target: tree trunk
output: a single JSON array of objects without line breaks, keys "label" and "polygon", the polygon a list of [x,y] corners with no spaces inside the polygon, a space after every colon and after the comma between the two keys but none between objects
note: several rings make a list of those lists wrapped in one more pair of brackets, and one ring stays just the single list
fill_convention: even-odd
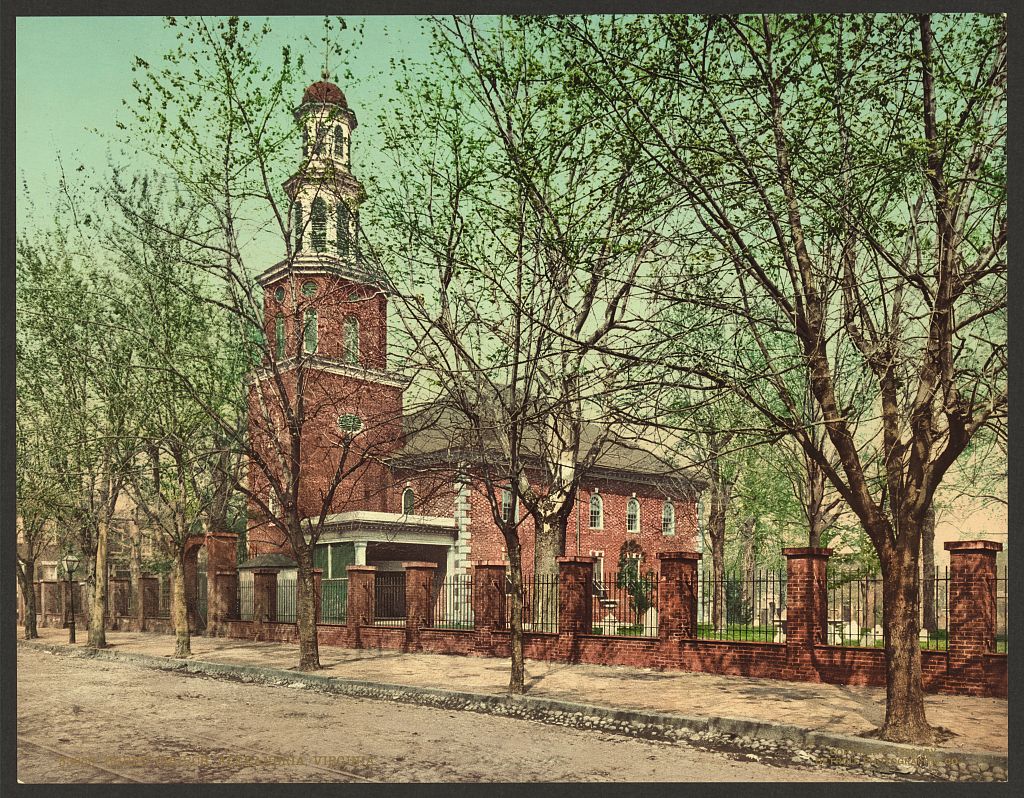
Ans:
[{"label": "tree trunk", "polygon": [[18,563],[18,573],[19,585],[23,595],[25,611],[23,620],[24,634],[24,640],[38,639],[35,594],[33,579],[35,572],[35,559],[29,559]]},{"label": "tree trunk", "polygon": [[508,689],[509,694],[523,694],[525,690],[525,669],[523,647],[523,600],[522,559],[518,535],[514,534],[505,534],[506,546],[509,559],[509,575],[512,583],[510,623],[511,639],[511,668]]},{"label": "tree trunk", "polygon": [[821,547],[821,538],[825,528],[824,507],[824,489],[825,485],[824,476],[820,467],[814,460],[805,455],[804,459],[807,476],[807,493],[805,510],[809,521],[809,536],[808,545],[813,548]]},{"label": "tree trunk", "polygon": [[887,681],[886,715],[880,734],[882,739],[894,742],[921,744],[931,744],[934,738],[933,731],[926,721],[922,680],[921,653],[918,636],[919,590],[917,546],[918,538],[909,546],[893,550],[881,559],[883,586],[883,625]]},{"label": "tree trunk", "polygon": [[297,562],[298,566],[296,586],[297,594],[296,598],[297,604],[296,609],[300,651],[299,671],[313,671],[321,669],[319,658],[316,617],[316,607],[313,557],[312,546],[304,545],[297,553]]},{"label": "tree trunk", "polygon": [[172,585],[172,602],[171,615],[176,637],[174,657],[179,658],[186,658],[191,656],[190,641],[190,633],[188,619],[188,599],[186,591],[185,568],[182,552],[178,552],[173,560],[171,573]]},{"label": "tree trunk", "polygon": [[724,631],[725,622],[725,583],[724,554],[726,513],[728,502],[728,490],[716,480],[712,480],[709,513],[707,529],[711,544],[712,562],[712,624],[716,632]]},{"label": "tree trunk", "polygon": [[141,584],[142,568],[141,539],[141,530],[137,520],[133,519],[128,524],[129,559],[130,581],[130,598],[133,615],[141,621],[142,596],[139,589]]},{"label": "tree trunk", "polygon": [[756,557],[755,536],[756,518],[748,517],[744,522],[741,529],[742,541],[742,599],[745,622],[749,623],[754,622],[756,594],[754,582],[756,573]]},{"label": "tree trunk", "polygon": [[923,573],[922,610],[923,614],[922,626],[930,632],[934,632],[938,629],[938,625],[935,590],[936,585],[935,558],[934,548],[936,519],[933,507],[929,506],[922,521],[922,551]]},{"label": "tree trunk", "polygon": [[92,605],[89,621],[88,646],[95,648],[106,648],[105,629],[107,602],[107,551],[108,525],[106,521],[101,521],[98,525]]},{"label": "tree trunk", "polygon": [[[559,572],[557,558],[563,556],[565,535],[565,515],[557,512],[542,513],[534,517],[535,523],[534,578],[535,584],[532,606],[532,619],[535,625],[557,617],[558,596],[556,589],[550,589],[550,585],[557,582]],[[539,577],[544,579],[544,587],[539,590],[536,586],[536,581]]]}]

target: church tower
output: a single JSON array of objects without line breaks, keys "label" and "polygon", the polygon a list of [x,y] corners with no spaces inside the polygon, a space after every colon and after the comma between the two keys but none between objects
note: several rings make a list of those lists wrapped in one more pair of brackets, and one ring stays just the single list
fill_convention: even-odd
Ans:
[{"label": "church tower", "polygon": [[[358,460],[364,465],[342,479],[329,503],[329,513],[383,509],[388,478],[382,462],[401,444],[402,393],[408,382],[387,369],[387,292],[366,261],[359,243],[359,207],[366,195],[362,184],[352,173],[352,135],[358,123],[340,88],[325,79],[308,86],[294,115],[301,132],[301,156],[298,169],[283,185],[289,200],[289,247],[285,258],[257,277],[264,294],[264,333],[278,370],[289,391],[302,379],[305,414],[302,430],[302,483],[298,504],[302,517],[318,516],[339,470],[347,473]],[[250,432],[282,448],[287,442],[272,406],[282,400],[267,372],[254,382],[250,408]],[[250,541],[270,543],[278,535],[262,527]]]}]

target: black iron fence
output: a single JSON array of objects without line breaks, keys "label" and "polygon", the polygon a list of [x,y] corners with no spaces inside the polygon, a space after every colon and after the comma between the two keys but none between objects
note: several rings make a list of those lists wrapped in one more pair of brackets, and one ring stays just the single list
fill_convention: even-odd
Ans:
[{"label": "black iron fence", "polygon": [[1003,565],[1002,569],[997,568],[996,575],[994,582],[996,618],[996,626],[995,649],[997,653],[1007,653],[1008,634],[1007,611],[1008,567]]},{"label": "black iron fence", "polygon": [[471,629],[475,626],[472,603],[472,578],[470,574],[457,574],[449,576],[437,587],[433,615],[433,628]]},{"label": "black iron fence", "polygon": [[406,606],[405,599],[406,575],[404,571],[390,572],[377,572],[375,580],[375,609],[374,626],[385,626],[404,627],[406,622]]},{"label": "black iron fence", "polygon": [[[881,577],[875,572],[830,570],[827,575],[827,585],[826,640],[831,645],[870,647],[881,647],[883,643],[882,617],[883,609],[883,594]],[[941,591],[937,579],[926,580],[922,587],[937,597]]]},{"label": "black iron fence", "polygon": [[253,620],[254,608],[254,583],[251,581],[244,582],[240,580],[238,584],[238,596],[237,600],[238,612],[238,617],[242,620]]},{"label": "black iron fence", "polygon": [[[832,645],[881,648],[884,644],[883,621],[883,585],[881,576],[874,572],[830,570],[827,577],[827,642]],[[935,567],[933,572],[924,576],[920,585],[920,647],[926,650],[946,650],[948,646],[949,614],[949,567]]]},{"label": "black iron fence", "polygon": [[338,579],[323,579],[321,585],[321,598],[319,624],[344,624],[347,620],[348,579],[343,577]]},{"label": "black iron fence", "polygon": [[785,642],[786,572],[767,569],[755,569],[745,574],[726,572],[722,579],[716,579],[711,569],[699,569],[698,575],[697,637],[705,639],[769,642]]},{"label": "black iron fence", "polygon": [[281,580],[279,577],[277,584],[277,596],[276,621],[282,623],[295,623],[297,619],[297,579]]},{"label": "black iron fence", "polygon": [[[534,575],[524,578],[523,587],[523,631],[553,633],[558,633],[558,593],[559,581],[557,575]],[[512,592],[512,584],[510,579],[506,578],[505,620],[507,629],[511,626]]]},{"label": "black iron fence", "polygon": [[632,570],[593,579],[592,595],[592,634],[643,636],[657,637],[658,633],[658,579],[655,573],[637,573]]}]

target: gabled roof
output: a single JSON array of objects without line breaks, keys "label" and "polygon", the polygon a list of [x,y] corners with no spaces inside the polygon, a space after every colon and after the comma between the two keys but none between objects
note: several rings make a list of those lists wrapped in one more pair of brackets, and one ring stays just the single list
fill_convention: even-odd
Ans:
[{"label": "gabled roof", "polygon": [[267,553],[248,559],[237,565],[238,569],[273,568],[296,568],[297,564],[295,560],[281,553]]},{"label": "gabled roof", "polygon": [[[455,409],[441,404],[433,404],[405,416],[403,420],[405,438],[403,447],[391,461],[394,466],[413,468],[431,465],[454,465],[481,459],[503,458],[496,429],[486,432],[484,441],[474,440],[470,426]],[[591,476],[622,477],[645,483],[671,486],[691,492],[698,492],[704,488],[704,482],[690,471],[673,463],[670,454],[661,457],[648,442],[641,439],[639,435],[626,433],[597,422],[583,422],[579,455],[582,460],[595,442],[599,444],[599,453],[592,468],[587,471]],[[527,461],[539,462],[544,448],[539,430],[534,427],[524,432],[523,453]]]}]

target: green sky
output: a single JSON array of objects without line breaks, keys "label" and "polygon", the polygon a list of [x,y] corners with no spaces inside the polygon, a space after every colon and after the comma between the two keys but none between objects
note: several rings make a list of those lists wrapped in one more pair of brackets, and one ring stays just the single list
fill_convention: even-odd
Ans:
[{"label": "green sky", "polygon": [[[116,118],[123,114],[121,100],[133,96],[131,65],[137,55],[155,65],[174,42],[174,29],[167,28],[162,17],[41,17],[16,20],[16,163],[19,187],[23,178],[29,187],[35,208],[44,218],[59,175],[55,154],[59,151],[67,173],[84,164],[88,171],[102,171],[107,163],[107,145],[96,131],[111,132]],[[365,152],[377,149],[377,114],[392,85],[389,59],[403,57],[418,60],[426,57],[428,40],[419,18],[406,16],[347,17],[351,28],[364,21],[364,36],[359,43],[347,32],[340,34],[357,47],[348,65],[354,79],[339,80],[351,106],[356,112],[360,123],[355,145]],[[273,31],[266,45],[266,58],[277,60],[282,44],[289,43],[295,53],[304,52],[311,81],[319,78],[323,50],[307,46],[302,36],[308,36],[318,43],[323,32],[323,17],[286,16],[270,18]],[[17,214],[19,230],[26,219],[27,207],[19,191]],[[341,65],[332,65],[332,71],[340,72]]]}]

